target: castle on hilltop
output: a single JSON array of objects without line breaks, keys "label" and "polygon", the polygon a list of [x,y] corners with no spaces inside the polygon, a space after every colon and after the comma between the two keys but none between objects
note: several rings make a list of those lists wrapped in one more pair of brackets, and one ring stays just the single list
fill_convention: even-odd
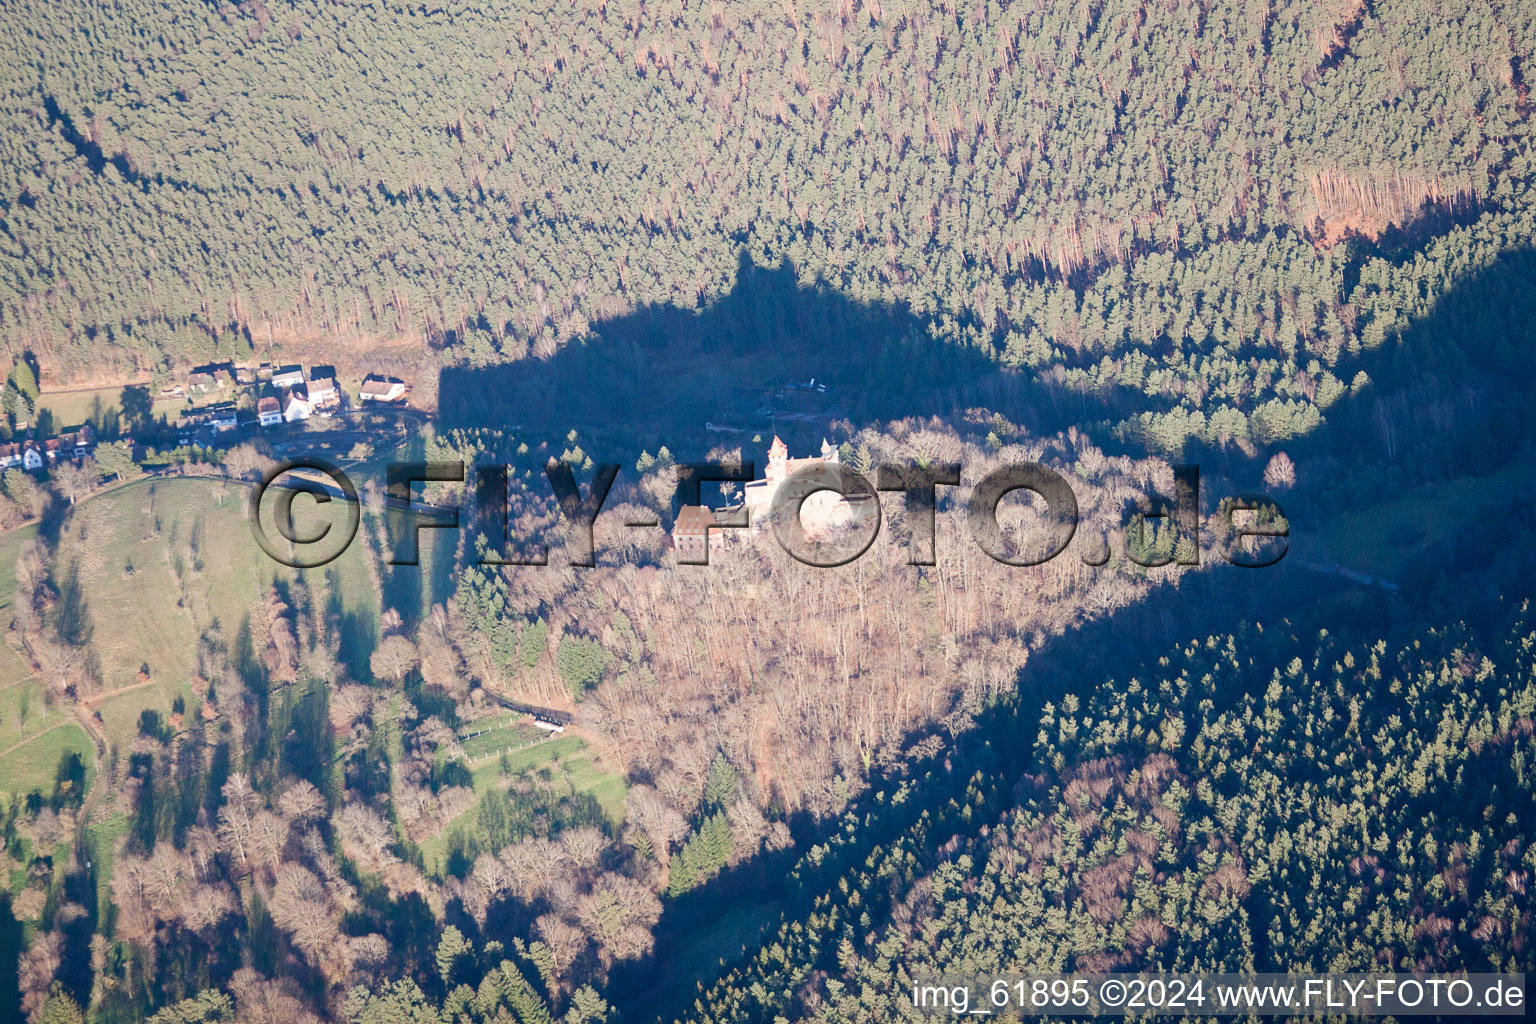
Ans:
[{"label": "castle on hilltop", "polygon": [[813,534],[836,525],[847,516],[838,497],[839,477],[826,466],[839,464],[839,451],[823,438],[819,457],[790,458],[787,445],[776,435],[768,451],[769,460],[764,478],[744,484],[743,504],[713,509],[703,506],[685,506],[680,509],[672,531],[673,544],[680,562],[706,563],[710,532],[721,529],[721,521],[745,508],[749,528],[755,534],[768,526],[771,509],[782,488],[788,486],[785,496],[792,501],[808,496],[800,510],[801,521],[807,532]]},{"label": "castle on hilltop", "polygon": [[744,488],[744,498],[751,526],[755,530],[766,524],[768,513],[780,489],[791,474],[797,475],[794,487],[797,493],[790,494],[790,498],[797,498],[803,493],[811,493],[821,486],[837,487],[839,481],[833,474],[825,471],[825,465],[839,463],[839,452],[823,437],[820,455],[797,459],[789,459],[787,445],[776,435],[768,452],[769,460],[764,480],[748,482]]}]

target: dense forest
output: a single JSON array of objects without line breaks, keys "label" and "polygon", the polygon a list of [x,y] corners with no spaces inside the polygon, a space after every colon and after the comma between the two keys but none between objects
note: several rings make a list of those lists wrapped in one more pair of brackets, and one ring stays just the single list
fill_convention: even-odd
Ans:
[{"label": "dense forest", "polygon": [[[1525,970],[1531,963],[1532,906],[1528,888],[1536,857],[1525,823],[1536,808],[1531,771],[1536,693],[1530,673],[1531,606],[1500,609],[1511,622],[1503,635],[1475,634],[1464,626],[1357,646],[1324,632],[1314,637],[1213,636],[1189,645],[1144,679],[1118,679],[1046,702],[1034,724],[1021,716],[1004,719],[1014,729],[1032,726],[1030,766],[1017,777],[985,770],[955,782],[947,763],[884,793],[877,804],[912,806],[908,833],[886,843],[864,837],[862,826],[888,813],[881,807],[809,853],[797,870],[816,888],[811,913],[786,925],[752,962],[704,993],[685,1019],[699,1021],[925,1019],[909,998],[913,979],[1070,970]],[[819,867],[829,857],[846,872],[834,880]],[[1242,692],[1238,679],[1265,683],[1262,692]]]},{"label": "dense forest", "polygon": [[[0,838],[0,1017],[38,1024],[616,1024],[906,1020],[912,980],[1031,970],[1531,970],[1536,817],[1530,485],[1536,480],[1536,171],[1529,92],[1536,17],[1516,0],[890,0],[573,0],[564,4],[350,0],[21,0],[0,10],[0,340],[6,441],[62,430],[44,400],[69,384],[127,385],[90,458],[0,473]],[[344,364],[411,377],[411,418],[314,421],[278,438],[337,447],[363,492],[358,541],[332,564],[300,572],[262,558],[251,544],[243,497],[280,454],[268,438],[195,449],[153,414],[158,388],[197,362],[248,358]],[[680,462],[763,457],[780,431],[798,458],[823,444],[851,469],[960,463],[962,485],[938,491],[935,566],[912,564],[909,499],[886,492],[881,539],[859,561],[819,570],[740,530],[701,566],[679,564],[671,537]],[[987,558],[968,528],[966,493],[993,468],[1038,461],[1071,482],[1081,521],[1063,556],[1027,569]],[[385,499],[385,458],[507,466],[507,522],[492,522],[474,483],[431,482],[420,497],[460,509],[460,529],[420,531],[421,565],[394,563],[413,522]],[[550,466],[589,488],[603,462],[620,468],[595,529],[596,567],[574,567]],[[1290,528],[1286,561],[1259,573],[1227,564],[1243,548],[1227,495],[1264,491],[1258,518]],[[1192,535],[1169,513],[1176,463],[1200,463],[1202,491]],[[998,508],[1008,544],[1039,541],[1038,505],[1019,495]]]},{"label": "dense forest", "polygon": [[328,339],[333,351],[398,343],[451,363],[546,354],[643,305],[697,307],[728,290],[740,250],[864,303],[896,303],[929,320],[937,343],[968,346],[1085,388],[1123,394],[1122,426],[1174,451],[1187,440],[1264,443],[1306,431],[1358,380],[1340,361],[1395,335],[1467,273],[1532,240],[1528,73],[1536,30],[1517,2],[1029,3],[580,3],[568,6],[181,2],[169,4],[28,3],[7,11],[0,247],[0,336],[13,350],[32,349],[58,378],[140,373],[162,361],[199,360],[281,340]]}]

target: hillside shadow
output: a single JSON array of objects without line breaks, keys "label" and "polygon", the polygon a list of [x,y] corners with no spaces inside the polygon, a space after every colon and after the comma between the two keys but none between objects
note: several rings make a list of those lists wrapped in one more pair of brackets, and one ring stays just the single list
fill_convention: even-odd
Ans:
[{"label": "hillside shadow", "polygon": [[[817,864],[793,870],[797,855],[839,833],[848,818],[793,821],[795,852],[760,855],[665,906],[650,957],[615,967],[605,994],[630,1024],[671,1020],[688,1011],[703,987],[753,954],[760,936],[770,936],[782,921],[802,920],[841,876],[860,870],[871,849],[922,829],[925,869],[938,862],[951,838],[992,826],[1013,804],[1015,783],[1032,765],[1032,742],[1044,703],[1114,680],[1158,673],[1157,659],[1176,644],[1242,631],[1251,653],[1308,643],[1320,628],[1382,639],[1423,624],[1456,618],[1474,625],[1492,623],[1498,601],[1469,607],[1468,593],[1530,593],[1534,546],[1526,528],[1513,547],[1488,543],[1490,517],[1464,509],[1450,484],[1441,513],[1451,516],[1459,559],[1418,568],[1395,594],[1307,570],[1294,559],[1263,571],[1220,566],[1184,576],[1179,585],[1050,639],[1032,653],[1014,695],[978,716],[974,727],[950,740],[943,752],[886,777],[877,773],[849,811],[859,823],[859,842],[830,846]],[[1322,516],[1384,500],[1406,481],[1448,480],[1536,456],[1536,425],[1525,364],[1536,350],[1536,254],[1516,251],[1457,286],[1398,341],[1359,360],[1373,384],[1339,401],[1320,430],[1286,445],[1311,472],[1285,500],[1291,517],[1293,553]],[[1258,486],[1268,453],[1213,453],[1224,475]],[[1268,675],[1230,681],[1227,700],[1268,683]],[[900,804],[876,794],[903,779],[912,787]],[[828,942],[814,968],[836,970],[835,943]],[[1396,417],[1395,444],[1382,443],[1383,417]],[[863,907],[878,924],[883,909]],[[757,922],[741,935],[744,916]]]},{"label": "hillside shadow", "polygon": [[986,406],[1037,432],[1052,432],[1082,419],[1088,402],[1092,416],[1106,414],[1096,401],[1045,386],[1030,374],[1003,369],[987,351],[947,343],[930,332],[930,323],[902,305],[858,302],[828,288],[802,285],[788,263],[776,269],[757,267],[743,254],[732,290],[700,311],[655,304],[595,325],[590,340],[568,343],[552,355],[481,368],[444,368],[439,381],[440,420],[444,428],[504,428],[533,440],[558,440],[575,428],[588,448],[596,441],[615,443],[602,457],[618,459],[665,444],[678,455],[719,445],[756,447],[753,438],[780,434],[796,451],[819,442],[835,419],[859,423],[910,416],[944,415],[969,406]]},{"label": "hillside shadow", "polygon": [[[1268,444],[1261,458],[1281,448],[1299,460],[1313,460],[1313,486],[1300,497],[1324,507],[1360,502],[1382,487],[1403,487],[1447,477],[1487,475],[1510,461],[1517,451],[1530,448],[1534,426],[1530,361],[1536,344],[1536,252],[1520,249],[1506,254],[1445,292],[1425,316],[1409,325],[1400,335],[1333,368],[1346,383],[1363,372],[1369,382],[1324,410],[1322,428]],[[1207,467],[1240,469],[1254,464],[1254,456],[1193,443],[1185,455]]]},{"label": "hillside shadow", "polygon": [[1349,369],[1366,371],[1372,384],[1329,410],[1327,427],[1288,446],[1299,455],[1324,461],[1319,498],[1360,494],[1361,466],[1389,474],[1379,482],[1392,488],[1449,477],[1487,475],[1517,457],[1529,455],[1536,440],[1531,359],[1536,353],[1536,252],[1522,250],[1506,254],[1443,295],[1426,316],[1410,325],[1396,344],[1384,344]]},{"label": "hillside shadow", "polygon": [[1483,519],[1498,505],[1520,497],[1524,482],[1536,477],[1536,381],[1528,370],[1532,353],[1536,353],[1536,251],[1511,251],[1448,290],[1424,316],[1393,338],[1337,368],[1342,379],[1367,379],[1323,412],[1324,424],[1312,432],[1274,442],[1254,454],[1196,444],[1186,455],[1208,474],[1260,490],[1267,459],[1282,450],[1294,461],[1297,483],[1277,492],[1293,523],[1312,524],[1305,548],[1293,541],[1293,555],[1370,563],[1370,550],[1355,550],[1360,538],[1339,536],[1330,555],[1327,535],[1349,517],[1374,516],[1364,528],[1375,534],[1364,548],[1390,552],[1391,572],[1431,580],[1450,560],[1479,555],[1468,547],[1463,522]]}]

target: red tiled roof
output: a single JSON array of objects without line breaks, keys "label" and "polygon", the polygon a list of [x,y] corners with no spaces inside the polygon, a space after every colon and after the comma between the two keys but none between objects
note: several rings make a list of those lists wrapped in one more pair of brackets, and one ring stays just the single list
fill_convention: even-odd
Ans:
[{"label": "red tiled roof", "polygon": [[676,535],[696,537],[707,535],[708,529],[719,525],[711,510],[702,506],[683,506],[680,510],[672,532]]}]

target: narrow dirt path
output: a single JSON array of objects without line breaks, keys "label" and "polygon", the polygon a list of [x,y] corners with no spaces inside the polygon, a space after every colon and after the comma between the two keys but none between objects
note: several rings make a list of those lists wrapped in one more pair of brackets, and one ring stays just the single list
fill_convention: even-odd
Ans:
[{"label": "narrow dirt path", "polygon": [[69,723],[67,718],[43,729],[11,745],[0,750],[0,759],[23,746]]},{"label": "narrow dirt path", "polygon": [[91,694],[78,703],[76,707],[87,706],[95,709],[101,704],[121,694],[149,686],[158,684],[156,678],[142,681],[112,690]]}]

